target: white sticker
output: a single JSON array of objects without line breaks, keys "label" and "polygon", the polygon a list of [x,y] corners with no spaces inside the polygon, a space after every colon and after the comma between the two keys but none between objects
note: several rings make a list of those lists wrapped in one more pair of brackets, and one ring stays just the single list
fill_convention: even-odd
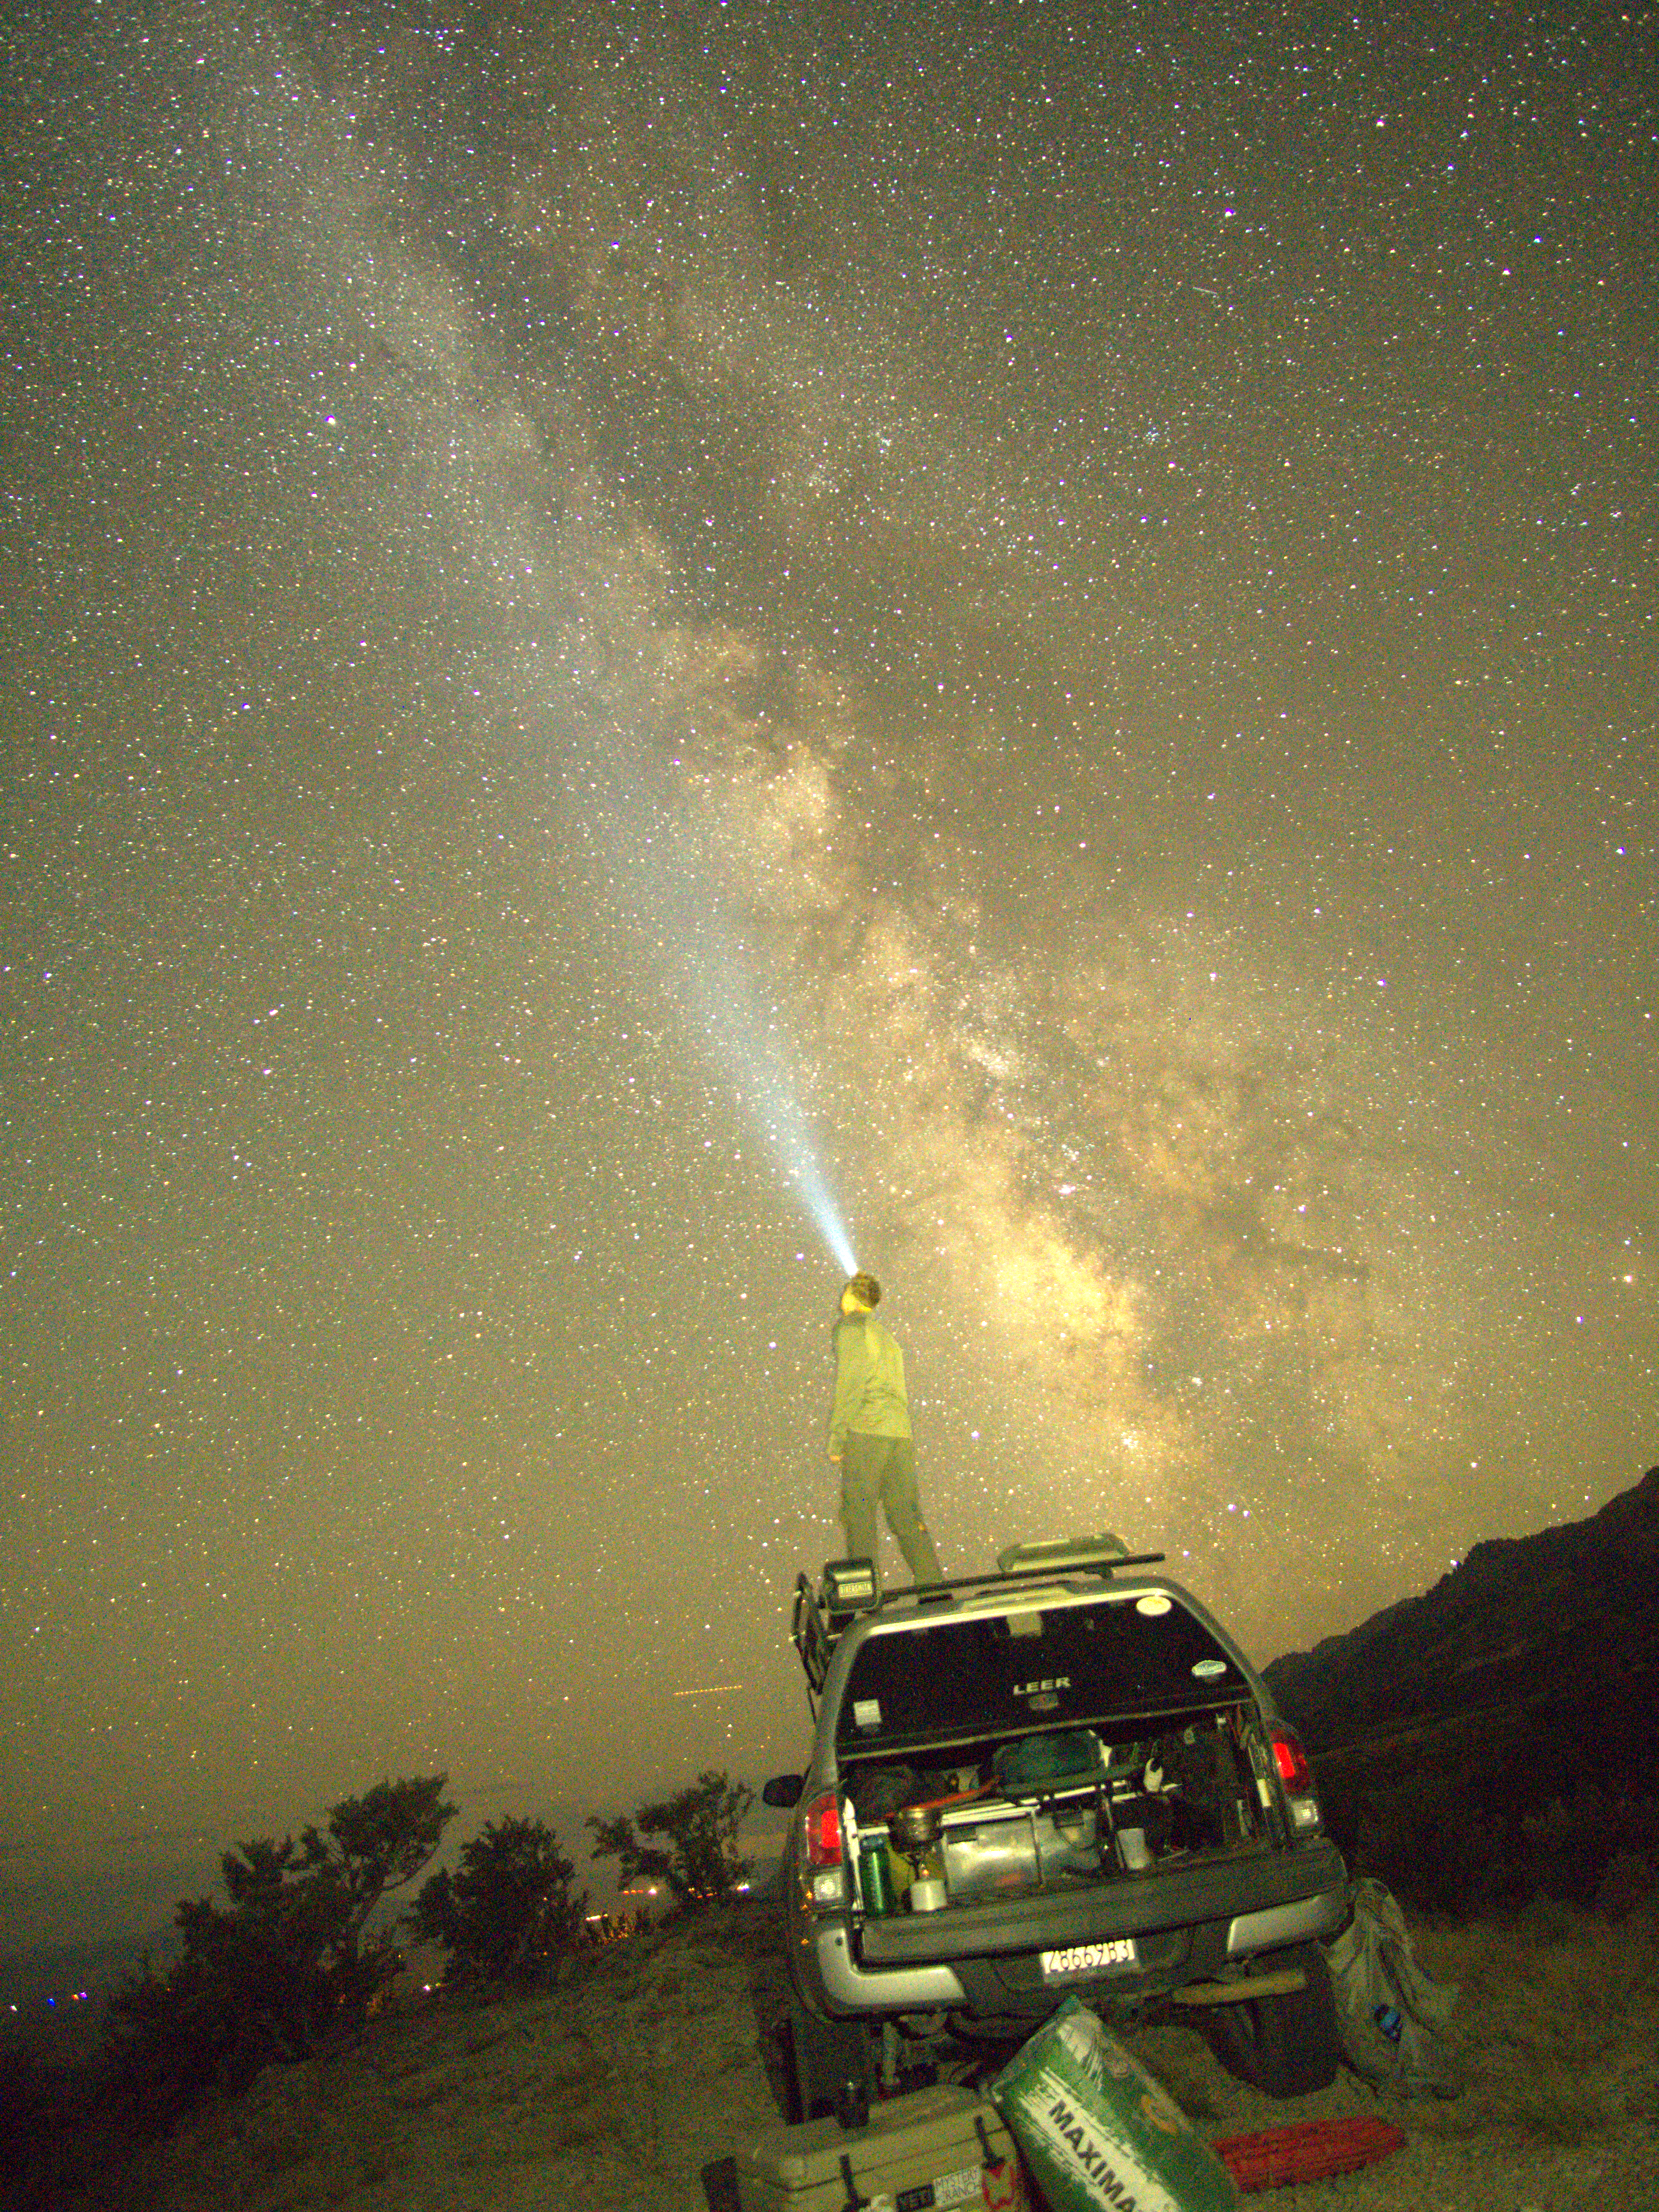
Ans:
[{"label": "white sticker", "polygon": [[1158,1616],[1169,1613],[1172,1607],[1172,1601],[1168,1596],[1159,1594],[1149,1594],[1139,1598],[1136,1604],[1137,1613],[1147,1616]]},{"label": "white sticker", "polygon": [[1224,1675],[1227,1671],[1226,1661],[1218,1658],[1206,1658],[1195,1662],[1191,1670],[1193,1676],[1207,1680]]},{"label": "white sticker", "polygon": [[855,1725],[860,1729],[869,1729],[879,1727],[881,1721],[879,1699],[875,1698],[854,1699],[854,1712]]},{"label": "white sticker", "polygon": [[983,2203],[980,2166],[971,2166],[947,2175],[935,2178],[933,2184],[934,2205],[942,2208],[972,2202]]}]

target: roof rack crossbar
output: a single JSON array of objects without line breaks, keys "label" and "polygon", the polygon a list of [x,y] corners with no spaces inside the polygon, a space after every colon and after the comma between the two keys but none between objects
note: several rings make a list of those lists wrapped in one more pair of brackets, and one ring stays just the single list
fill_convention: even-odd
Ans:
[{"label": "roof rack crossbar", "polygon": [[1119,1569],[1164,1562],[1168,1554],[1158,1553],[1130,1555],[1120,1553],[1097,1559],[1058,1559],[1045,1565],[885,1589],[877,1603],[883,1604],[894,1598],[1025,1583],[1054,1583],[1073,1576],[1093,1574],[1108,1580]]}]

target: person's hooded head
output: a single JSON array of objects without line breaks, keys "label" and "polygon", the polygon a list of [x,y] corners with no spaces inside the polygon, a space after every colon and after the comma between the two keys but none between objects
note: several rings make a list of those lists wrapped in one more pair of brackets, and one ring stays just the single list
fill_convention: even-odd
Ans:
[{"label": "person's hooded head", "polygon": [[872,1274],[861,1271],[851,1276],[842,1295],[841,1306],[843,1314],[872,1311],[879,1304],[882,1294],[879,1284]]}]

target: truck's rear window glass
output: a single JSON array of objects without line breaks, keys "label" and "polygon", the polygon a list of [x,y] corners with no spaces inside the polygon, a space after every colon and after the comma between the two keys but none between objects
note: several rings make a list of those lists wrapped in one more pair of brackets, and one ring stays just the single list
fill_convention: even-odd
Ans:
[{"label": "truck's rear window glass", "polygon": [[1205,1627],[1176,1603],[1163,1613],[1141,1613],[1132,1600],[1044,1609],[1040,1634],[1012,1633],[1007,1618],[978,1616],[872,1636],[856,1653],[837,1716],[836,1741],[842,1749],[896,1749],[911,1743],[1176,1710],[1234,1696],[1245,1684],[1237,1666]]}]

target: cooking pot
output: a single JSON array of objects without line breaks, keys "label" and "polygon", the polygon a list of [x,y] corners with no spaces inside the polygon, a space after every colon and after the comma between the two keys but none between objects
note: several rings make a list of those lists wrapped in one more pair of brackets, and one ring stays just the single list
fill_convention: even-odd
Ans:
[{"label": "cooking pot", "polygon": [[887,1826],[890,1839],[906,1856],[921,1853],[938,1843],[942,1830],[939,1808],[932,1804],[905,1806],[889,1816]]}]

